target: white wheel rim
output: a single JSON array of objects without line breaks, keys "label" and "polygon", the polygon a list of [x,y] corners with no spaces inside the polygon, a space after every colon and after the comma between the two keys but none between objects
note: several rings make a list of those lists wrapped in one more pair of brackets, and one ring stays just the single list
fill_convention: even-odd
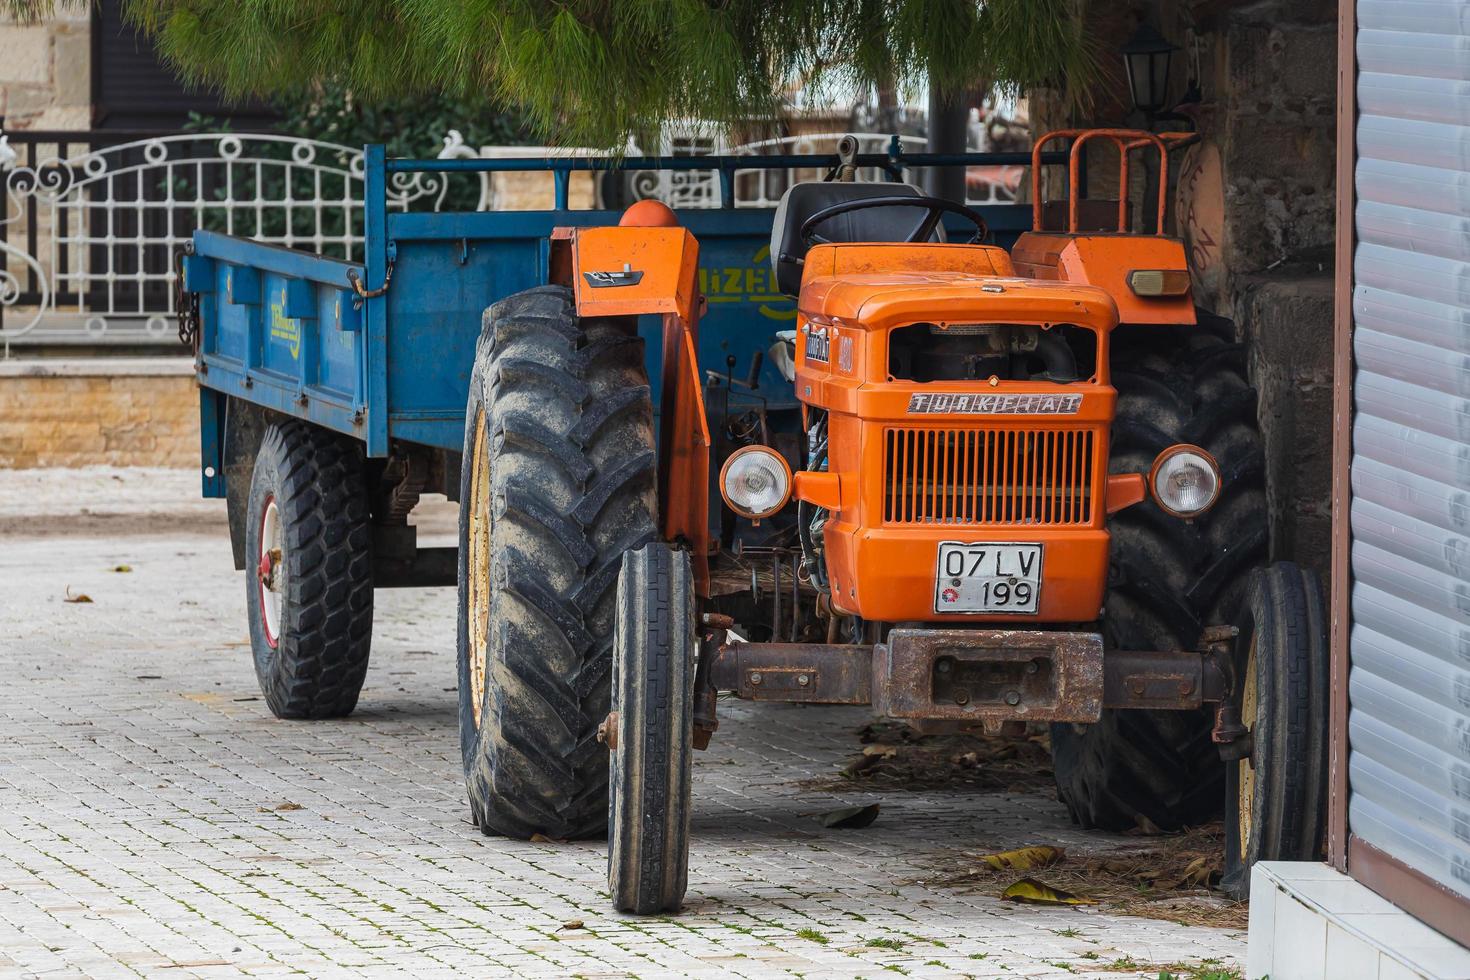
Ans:
[{"label": "white wheel rim", "polygon": [[257,558],[258,596],[267,643],[274,649],[278,646],[283,616],[282,567],[284,563],[283,538],[279,511],[274,496],[268,497],[261,518],[259,541],[260,553]]}]

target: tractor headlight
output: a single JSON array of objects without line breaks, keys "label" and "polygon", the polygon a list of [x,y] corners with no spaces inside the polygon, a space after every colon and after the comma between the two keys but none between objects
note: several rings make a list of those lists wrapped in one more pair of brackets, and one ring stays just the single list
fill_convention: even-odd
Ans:
[{"label": "tractor headlight", "polygon": [[1153,498],[1162,509],[1174,516],[1189,519],[1204,513],[1217,501],[1220,492],[1221,479],[1218,466],[1210,454],[1197,446],[1181,444],[1168,448],[1158,456],[1151,470],[1148,481]]},{"label": "tractor headlight", "polygon": [[756,520],[768,517],[780,510],[789,500],[792,483],[791,471],[783,456],[769,447],[754,445],[741,448],[729,457],[721,470],[720,479],[721,492],[727,504],[735,511],[745,517]]}]

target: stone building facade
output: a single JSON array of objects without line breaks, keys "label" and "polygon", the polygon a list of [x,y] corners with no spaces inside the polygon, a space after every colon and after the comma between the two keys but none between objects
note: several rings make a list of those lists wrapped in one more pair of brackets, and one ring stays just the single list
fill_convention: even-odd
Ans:
[{"label": "stone building facade", "polygon": [[41,24],[23,25],[0,15],[0,118],[6,130],[86,130],[92,124],[92,97],[91,74],[92,14],[84,4],[61,7],[54,16]]}]

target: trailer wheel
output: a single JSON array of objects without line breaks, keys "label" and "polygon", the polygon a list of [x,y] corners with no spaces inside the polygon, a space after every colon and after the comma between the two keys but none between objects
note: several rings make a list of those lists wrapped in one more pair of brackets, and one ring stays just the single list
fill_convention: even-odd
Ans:
[{"label": "trailer wheel", "polygon": [[361,451],[355,442],[301,421],[293,420],[267,427],[256,456],[246,508],[246,598],[255,671],[267,705],[277,718],[317,719],[347,716],[355,707],[366,675],[372,631],[373,595],[369,501],[363,475]]},{"label": "trailer wheel", "polygon": [[548,285],[514,295],[487,309],[477,349],[468,399],[460,514],[458,650],[461,746],[472,819],[484,833],[526,838],[538,833],[558,840],[602,835],[607,821],[608,752],[595,736],[609,709],[616,584],[623,554],[654,538],[656,453],[642,345],[629,321],[577,318],[570,288]]},{"label": "trailer wheel", "polygon": [[1258,860],[1316,861],[1326,817],[1327,769],[1328,656],[1321,589],[1316,575],[1291,563],[1278,563],[1256,574],[1237,621],[1233,700],[1249,733],[1249,754],[1227,765],[1224,876],[1220,887],[1238,899],[1248,898],[1251,866]]},{"label": "trailer wheel", "polygon": [[642,915],[678,911],[687,887],[692,752],[693,682],[696,642],[694,585],[688,554],[656,541],[624,556],[617,588],[617,618],[613,675],[613,709],[606,726],[611,759],[608,856],[609,888],[616,910]]},{"label": "trailer wheel", "polygon": [[[1222,466],[1222,497],[1210,511],[1190,523],[1168,516],[1150,500],[1121,511],[1108,520],[1112,543],[1102,631],[1110,648],[1138,650],[1195,649],[1205,626],[1233,622],[1251,572],[1265,563],[1268,543],[1263,449],[1256,419],[1256,395],[1246,378],[1244,349],[1225,338],[1227,323],[1202,313],[1199,329],[1129,326],[1115,331],[1110,362],[1119,400],[1111,434],[1111,472],[1147,472],[1158,452],[1183,441],[1205,447]],[[1224,766],[1210,737],[1212,711],[1105,710],[1096,725],[1052,725],[1053,764],[1060,798],[1081,827],[1119,831],[1142,827],[1170,831],[1218,818],[1224,793]]]}]

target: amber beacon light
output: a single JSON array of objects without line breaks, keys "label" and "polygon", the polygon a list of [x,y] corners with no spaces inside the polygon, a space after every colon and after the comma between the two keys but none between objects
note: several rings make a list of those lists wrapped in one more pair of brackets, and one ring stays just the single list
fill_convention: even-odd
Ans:
[{"label": "amber beacon light", "polygon": [[1172,269],[1156,270],[1135,270],[1129,273],[1128,282],[1130,289],[1139,297],[1165,297],[1186,295],[1190,288],[1189,271]]}]

